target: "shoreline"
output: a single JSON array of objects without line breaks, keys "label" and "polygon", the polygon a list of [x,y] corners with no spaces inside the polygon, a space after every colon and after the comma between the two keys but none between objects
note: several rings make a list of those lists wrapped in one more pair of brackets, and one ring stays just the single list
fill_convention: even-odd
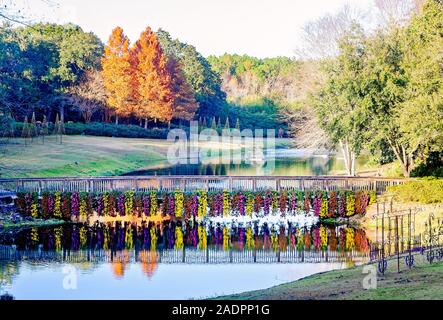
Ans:
[{"label": "shoreline", "polygon": [[443,299],[443,288],[441,284],[443,280],[443,262],[437,262],[430,264],[422,261],[418,266],[408,270],[404,266],[400,273],[396,272],[395,263],[391,263],[385,275],[377,274],[377,288],[363,289],[363,282],[368,273],[364,269],[369,267],[377,268],[376,264],[367,264],[340,270],[336,270],[319,273],[294,281],[264,289],[245,292],[231,295],[219,296],[208,300],[403,300],[426,299]]}]

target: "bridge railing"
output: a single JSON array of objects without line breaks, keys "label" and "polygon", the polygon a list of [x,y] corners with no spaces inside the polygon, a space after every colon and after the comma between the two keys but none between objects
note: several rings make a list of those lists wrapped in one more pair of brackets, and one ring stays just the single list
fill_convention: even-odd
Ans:
[{"label": "bridge railing", "polygon": [[172,264],[176,263],[199,264],[244,263],[304,263],[341,262],[349,261],[360,262],[368,262],[370,257],[369,252],[360,252],[356,250],[346,251],[335,251],[327,250],[319,251],[313,250],[307,251],[288,248],[286,250],[278,251],[261,249],[253,250],[221,250],[214,248],[207,248],[202,250],[186,248],[186,250],[171,249],[156,251],[143,251],[127,250],[114,252],[110,250],[99,249],[97,250],[81,250],[73,251],[61,250],[57,251],[51,250],[17,250],[12,246],[0,245],[0,260],[18,261],[23,260],[31,261],[35,260],[48,261],[61,261],[78,263],[89,262],[143,262]]},{"label": "bridge railing", "polygon": [[179,189],[184,191],[205,190],[209,191],[224,190],[243,190],[247,191],[274,190],[278,191],[283,190],[320,190],[335,191],[344,189],[358,191],[362,190],[369,191],[375,191],[379,194],[384,192],[388,187],[404,183],[407,179],[395,178],[363,177],[331,176],[180,176],[135,176],[113,177],[65,177],[43,178],[22,178],[0,179],[0,191],[29,192],[57,191],[66,192],[80,191],[93,192],[102,192],[114,190],[126,190],[147,191],[151,190],[170,191]]}]

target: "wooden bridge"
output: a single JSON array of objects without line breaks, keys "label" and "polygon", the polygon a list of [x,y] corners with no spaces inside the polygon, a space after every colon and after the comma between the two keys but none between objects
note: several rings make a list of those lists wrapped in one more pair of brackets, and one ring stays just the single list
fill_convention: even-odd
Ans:
[{"label": "wooden bridge", "polygon": [[92,192],[102,192],[114,190],[124,190],[147,191],[151,190],[166,191],[173,191],[179,189],[185,191],[205,190],[209,191],[224,190],[243,190],[247,191],[270,190],[307,190],[322,190],[333,191],[337,190],[374,191],[381,195],[387,187],[403,183],[406,179],[396,178],[362,177],[332,176],[132,176],[112,177],[72,177],[38,178],[22,178],[0,179],[0,190],[19,192],[23,191],[28,192],[60,191],[65,192],[81,191]]},{"label": "wooden bridge", "polygon": [[237,263],[300,263],[347,262],[351,261],[356,262],[368,262],[370,257],[369,252],[366,253],[353,250],[340,252],[327,250],[321,251],[309,250],[311,251],[297,250],[289,248],[283,251],[263,250],[243,250],[231,249],[226,251],[215,248],[208,248],[201,250],[194,248],[188,248],[179,250],[169,249],[156,251],[136,250],[126,250],[114,251],[101,249],[97,250],[79,250],[75,251],[63,250],[56,251],[34,250],[17,250],[12,246],[4,245],[0,247],[0,260],[17,261],[23,260],[34,261],[55,261],[76,263],[89,262],[152,262],[159,263],[214,264]]}]

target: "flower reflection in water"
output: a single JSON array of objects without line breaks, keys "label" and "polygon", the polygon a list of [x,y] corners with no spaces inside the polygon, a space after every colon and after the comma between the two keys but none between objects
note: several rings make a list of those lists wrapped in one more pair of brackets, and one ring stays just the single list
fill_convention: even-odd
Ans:
[{"label": "flower reflection in water", "polygon": [[4,233],[0,239],[0,243],[7,245],[14,245],[22,257],[38,259],[59,259],[63,261],[88,262],[109,262],[115,278],[124,278],[126,268],[132,263],[140,264],[142,272],[151,279],[161,262],[170,263],[240,263],[267,262],[323,262],[326,257],[340,261],[350,261],[361,258],[369,253],[369,242],[364,230],[348,226],[332,226],[317,224],[300,226],[282,218],[277,221],[250,221],[245,223],[232,220],[226,221],[194,218],[189,220],[183,219],[173,219],[150,221],[131,221],[96,222],[91,225],[73,224],[55,227],[24,230],[13,236]]}]

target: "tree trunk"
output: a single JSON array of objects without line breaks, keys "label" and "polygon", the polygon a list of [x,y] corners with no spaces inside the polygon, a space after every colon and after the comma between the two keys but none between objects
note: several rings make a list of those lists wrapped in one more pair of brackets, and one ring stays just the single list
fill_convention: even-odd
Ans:
[{"label": "tree trunk", "polygon": [[118,115],[116,115],[115,119],[115,123],[117,126],[119,122],[119,118]]},{"label": "tree trunk", "polygon": [[147,126],[148,120],[149,119],[145,118],[144,128],[147,129]]},{"label": "tree trunk", "polygon": [[352,152],[351,159],[351,174],[352,176],[356,176],[356,167],[355,169],[356,156],[355,152]]},{"label": "tree trunk", "polygon": [[413,154],[412,152],[407,154],[405,147],[402,145],[398,145],[394,143],[391,139],[387,138],[389,144],[394,153],[402,168],[403,173],[404,177],[407,177],[408,179],[413,168]]},{"label": "tree trunk", "polygon": [[344,161],[346,171],[349,176],[356,176],[355,163],[356,156],[355,152],[351,151],[347,139],[343,140],[340,140],[339,142],[341,149]]},{"label": "tree trunk", "polygon": [[61,103],[60,104],[59,110],[60,112],[60,119],[63,119],[64,117],[64,106],[63,102]]},{"label": "tree trunk", "polygon": [[104,114],[104,122],[109,123],[110,121],[110,113],[108,109],[105,109]]}]

